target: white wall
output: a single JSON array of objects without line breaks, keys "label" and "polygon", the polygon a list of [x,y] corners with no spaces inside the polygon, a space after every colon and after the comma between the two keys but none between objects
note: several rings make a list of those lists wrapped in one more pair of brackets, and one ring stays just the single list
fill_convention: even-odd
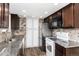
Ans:
[{"label": "white wall", "polygon": [[11,14],[9,14],[9,23],[8,32],[11,32]]},{"label": "white wall", "polygon": [[35,47],[39,47],[39,19],[35,18],[27,18],[26,23],[26,48]]}]

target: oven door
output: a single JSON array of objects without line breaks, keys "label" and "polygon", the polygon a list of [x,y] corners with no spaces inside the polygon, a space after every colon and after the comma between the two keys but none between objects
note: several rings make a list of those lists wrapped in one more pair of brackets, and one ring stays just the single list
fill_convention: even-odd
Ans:
[{"label": "oven door", "polygon": [[46,40],[46,55],[49,56],[55,56],[55,42],[49,39],[50,40]]}]

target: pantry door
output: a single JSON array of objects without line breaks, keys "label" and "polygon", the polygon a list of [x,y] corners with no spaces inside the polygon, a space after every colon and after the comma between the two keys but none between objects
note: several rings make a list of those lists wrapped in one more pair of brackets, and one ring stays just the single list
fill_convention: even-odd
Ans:
[{"label": "pantry door", "polygon": [[27,18],[26,25],[26,48],[34,47],[38,47],[39,45],[39,38],[38,35],[39,37],[38,32],[39,32],[38,28],[39,22],[38,21],[40,20],[33,18]]}]

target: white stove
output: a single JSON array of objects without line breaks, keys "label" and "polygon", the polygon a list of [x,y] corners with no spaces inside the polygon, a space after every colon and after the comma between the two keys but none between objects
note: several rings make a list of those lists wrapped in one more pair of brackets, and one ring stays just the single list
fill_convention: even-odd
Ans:
[{"label": "white stove", "polygon": [[55,56],[55,38],[53,37],[46,37],[46,55],[49,56]]}]

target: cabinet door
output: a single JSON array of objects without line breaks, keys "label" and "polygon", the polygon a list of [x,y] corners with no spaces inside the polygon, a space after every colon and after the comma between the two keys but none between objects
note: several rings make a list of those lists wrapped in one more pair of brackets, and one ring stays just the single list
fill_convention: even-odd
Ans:
[{"label": "cabinet door", "polygon": [[11,14],[11,28],[12,30],[16,30],[19,29],[19,16],[16,14]]},{"label": "cabinet door", "polygon": [[63,56],[63,47],[57,44],[55,44],[55,56]]},{"label": "cabinet door", "polygon": [[63,27],[73,27],[74,23],[73,25],[73,4],[71,4],[62,9],[62,17],[63,23]]},{"label": "cabinet door", "polygon": [[5,3],[5,6],[4,13],[5,11],[4,16],[4,27],[7,27],[8,29],[9,23],[9,4],[7,3]]},{"label": "cabinet door", "polygon": [[[55,56],[71,56],[71,52],[72,50],[71,49],[73,48],[63,48],[65,47],[58,45],[60,44],[55,44]],[[73,51],[74,51],[74,50],[73,49]]]},{"label": "cabinet door", "polygon": [[9,4],[7,3],[0,3],[0,28],[8,28],[9,24]]},{"label": "cabinet door", "polygon": [[74,24],[77,29],[79,26],[79,3],[75,3],[74,6],[74,20],[75,24]]},{"label": "cabinet door", "polygon": [[2,4],[0,2],[0,28],[1,26],[1,22],[2,18],[1,20],[1,14]]}]

